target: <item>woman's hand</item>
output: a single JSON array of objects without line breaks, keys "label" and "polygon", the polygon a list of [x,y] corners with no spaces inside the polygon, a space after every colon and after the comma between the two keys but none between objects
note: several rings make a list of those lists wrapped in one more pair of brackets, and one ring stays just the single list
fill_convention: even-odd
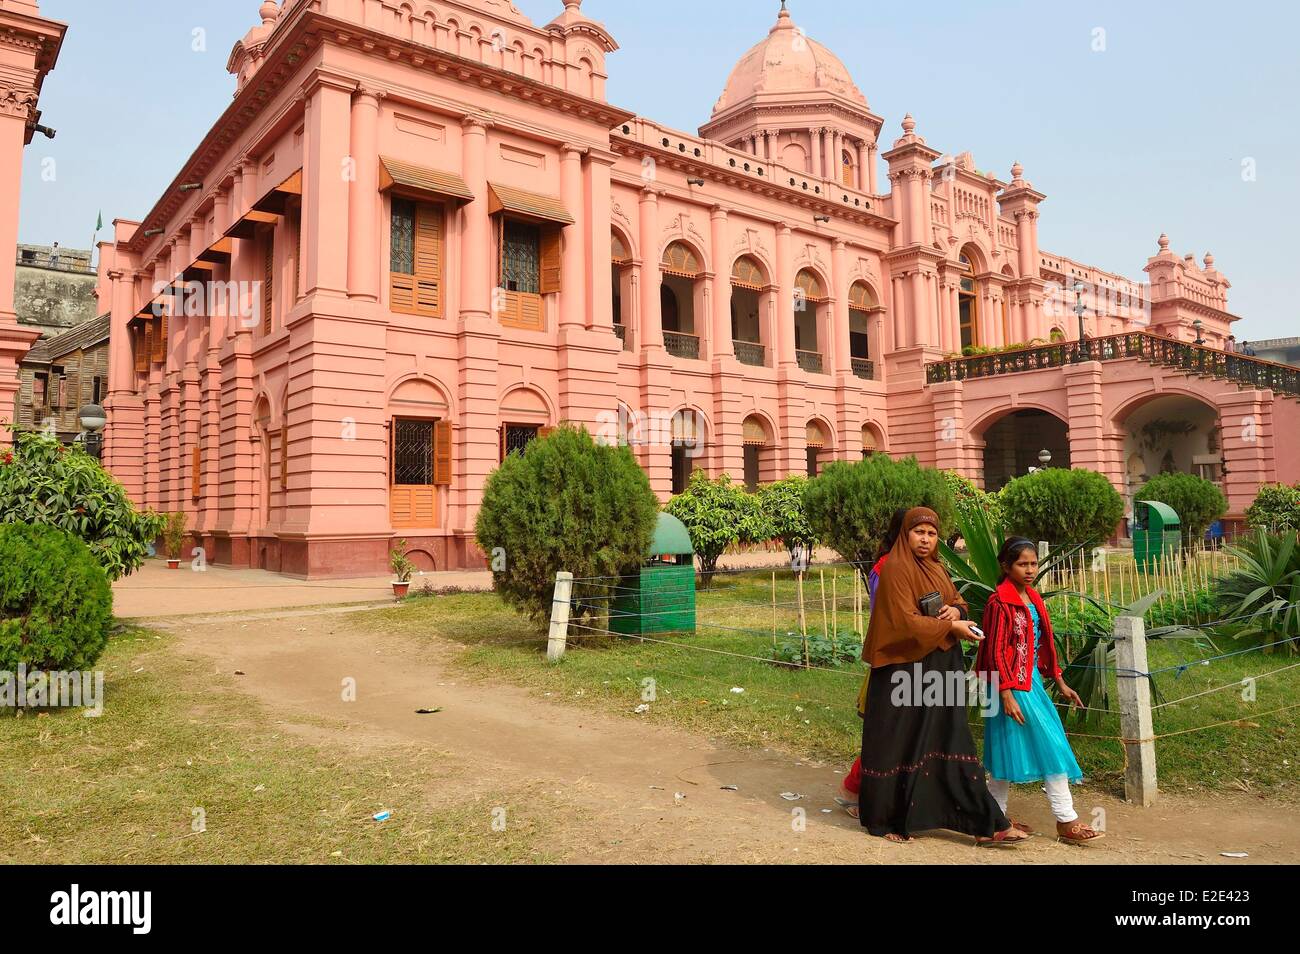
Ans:
[{"label": "woman's hand", "polygon": [[1015,690],[1006,689],[1001,691],[1000,695],[1003,711],[1019,725],[1025,726],[1025,718],[1014,696]]},{"label": "woman's hand", "polygon": [[949,605],[945,605],[938,615],[938,618],[950,621],[956,621],[962,618],[961,611],[956,607]]},{"label": "woman's hand", "polygon": [[974,633],[975,625],[971,620],[955,619],[957,620],[949,620],[950,626],[950,633],[954,634],[961,640],[974,643],[982,643],[983,637]]},{"label": "woman's hand", "polygon": [[1062,697],[1070,703],[1071,707],[1085,708],[1084,702],[1074,689],[1069,687],[1062,677],[1057,677],[1056,682],[1058,690]]}]

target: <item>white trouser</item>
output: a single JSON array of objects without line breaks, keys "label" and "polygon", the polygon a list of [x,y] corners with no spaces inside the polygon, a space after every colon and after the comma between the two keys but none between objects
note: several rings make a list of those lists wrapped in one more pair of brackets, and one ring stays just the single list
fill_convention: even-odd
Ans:
[{"label": "white trouser", "polygon": [[[1067,775],[1057,775],[1044,779],[1043,789],[1047,795],[1053,815],[1058,822],[1069,823],[1077,820],[1079,816],[1074,809]],[[988,782],[988,788],[1002,811],[1006,815],[1011,782],[991,777]]]}]

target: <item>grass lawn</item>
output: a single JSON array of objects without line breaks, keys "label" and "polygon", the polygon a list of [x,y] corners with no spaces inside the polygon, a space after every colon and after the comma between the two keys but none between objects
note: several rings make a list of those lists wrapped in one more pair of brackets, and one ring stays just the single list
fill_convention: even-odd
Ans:
[{"label": "grass lawn", "polygon": [[[428,788],[453,771],[437,754],[412,746],[359,754],[332,745],[309,744],[274,720],[225,676],[213,676],[210,665],[184,658],[164,637],[139,629],[114,637],[99,666],[105,671],[105,710],[97,719],[72,710],[0,715],[0,857],[11,863],[359,863],[504,862],[547,860],[533,851],[535,799],[435,799]],[[507,832],[492,832],[492,809],[507,808]],[[206,831],[192,831],[196,808],[204,810]],[[371,817],[384,809],[393,812],[390,820],[378,824]]]},{"label": "grass lawn", "polygon": [[[358,625],[408,634],[414,638],[449,638],[464,645],[458,660],[469,672],[497,676],[580,705],[632,714],[643,699],[644,680],[653,678],[656,698],[639,717],[683,726],[735,745],[776,746],[795,754],[849,764],[860,745],[861,724],[854,707],[864,668],[855,662],[833,670],[796,671],[740,656],[768,657],[773,647],[772,575],[760,572],[720,575],[711,591],[699,594],[697,634],[644,641],[571,630],[570,651],[558,667],[545,662],[545,628],[528,623],[490,594],[462,594],[416,599],[396,608],[358,617]],[[1258,681],[1256,702],[1243,703],[1240,688],[1228,689],[1155,711],[1156,735],[1232,720],[1233,724],[1158,740],[1159,783],[1168,790],[1247,791],[1300,800],[1296,766],[1300,764],[1299,708],[1272,715],[1256,715],[1300,702],[1299,668]],[[1165,699],[1172,700],[1291,664],[1296,658],[1250,653],[1156,677]],[[1118,741],[1077,736],[1071,740],[1090,783],[1113,792],[1122,792],[1123,753]],[[1184,640],[1151,643],[1149,664],[1153,670],[1214,654],[1211,648]],[[777,585],[776,631],[781,635],[798,629],[796,589],[787,572]],[[813,568],[805,585],[809,632],[823,629],[818,570]],[[840,631],[851,630],[851,580],[842,568],[837,579]],[[1118,737],[1118,715],[1103,715],[1099,724],[1066,725],[1070,732]],[[1218,640],[1221,652],[1241,648],[1230,640]],[[827,570],[826,587],[830,596],[833,575]],[[977,741],[979,716],[973,719]]]}]

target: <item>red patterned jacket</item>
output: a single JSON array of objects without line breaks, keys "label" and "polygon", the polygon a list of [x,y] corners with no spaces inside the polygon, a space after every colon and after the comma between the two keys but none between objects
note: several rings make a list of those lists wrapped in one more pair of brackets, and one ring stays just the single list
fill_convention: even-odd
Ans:
[{"label": "red patterned jacket", "polygon": [[977,655],[976,671],[985,676],[998,675],[998,691],[1007,689],[1029,691],[1032,687],[1030,659],[1036,657],[1038,667],[1046,680],[1054,680],[1062,674],[1058,661],[1054,637],[1048,612],[1039,594],[1031,586],[1026,590],[1038,613],[1042,628],[1042,638],[1035,654],[1032,641],[1034,632],[1032,617],[1011,580],[1004,580],[987,602],[980,625],[986,635]]}]

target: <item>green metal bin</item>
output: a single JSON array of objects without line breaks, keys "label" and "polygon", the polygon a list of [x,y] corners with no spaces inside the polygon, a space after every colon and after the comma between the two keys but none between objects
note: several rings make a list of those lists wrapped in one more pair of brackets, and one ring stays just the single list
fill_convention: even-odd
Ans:
[{"label": "green metal bin", "polygon": [[1182,544],[1181,522],[1177,513],[1167,505],[1156,501],[1137,500],[1135,504],[1135,515],[1136,523],[1132,534],[1134,555],[1137,566],[1145,572],[1157,569],[1168,555],[1178,553]]},{"label": "green metal bin", "polygon": [[610,630],[625,635],[645,635],[661,633],[694,632],[696,627],[696,600],[694,554],[687,529],[677,518],[661,512],[646,563],[635,574],[621,578],[619,593],[611,607]]}]

